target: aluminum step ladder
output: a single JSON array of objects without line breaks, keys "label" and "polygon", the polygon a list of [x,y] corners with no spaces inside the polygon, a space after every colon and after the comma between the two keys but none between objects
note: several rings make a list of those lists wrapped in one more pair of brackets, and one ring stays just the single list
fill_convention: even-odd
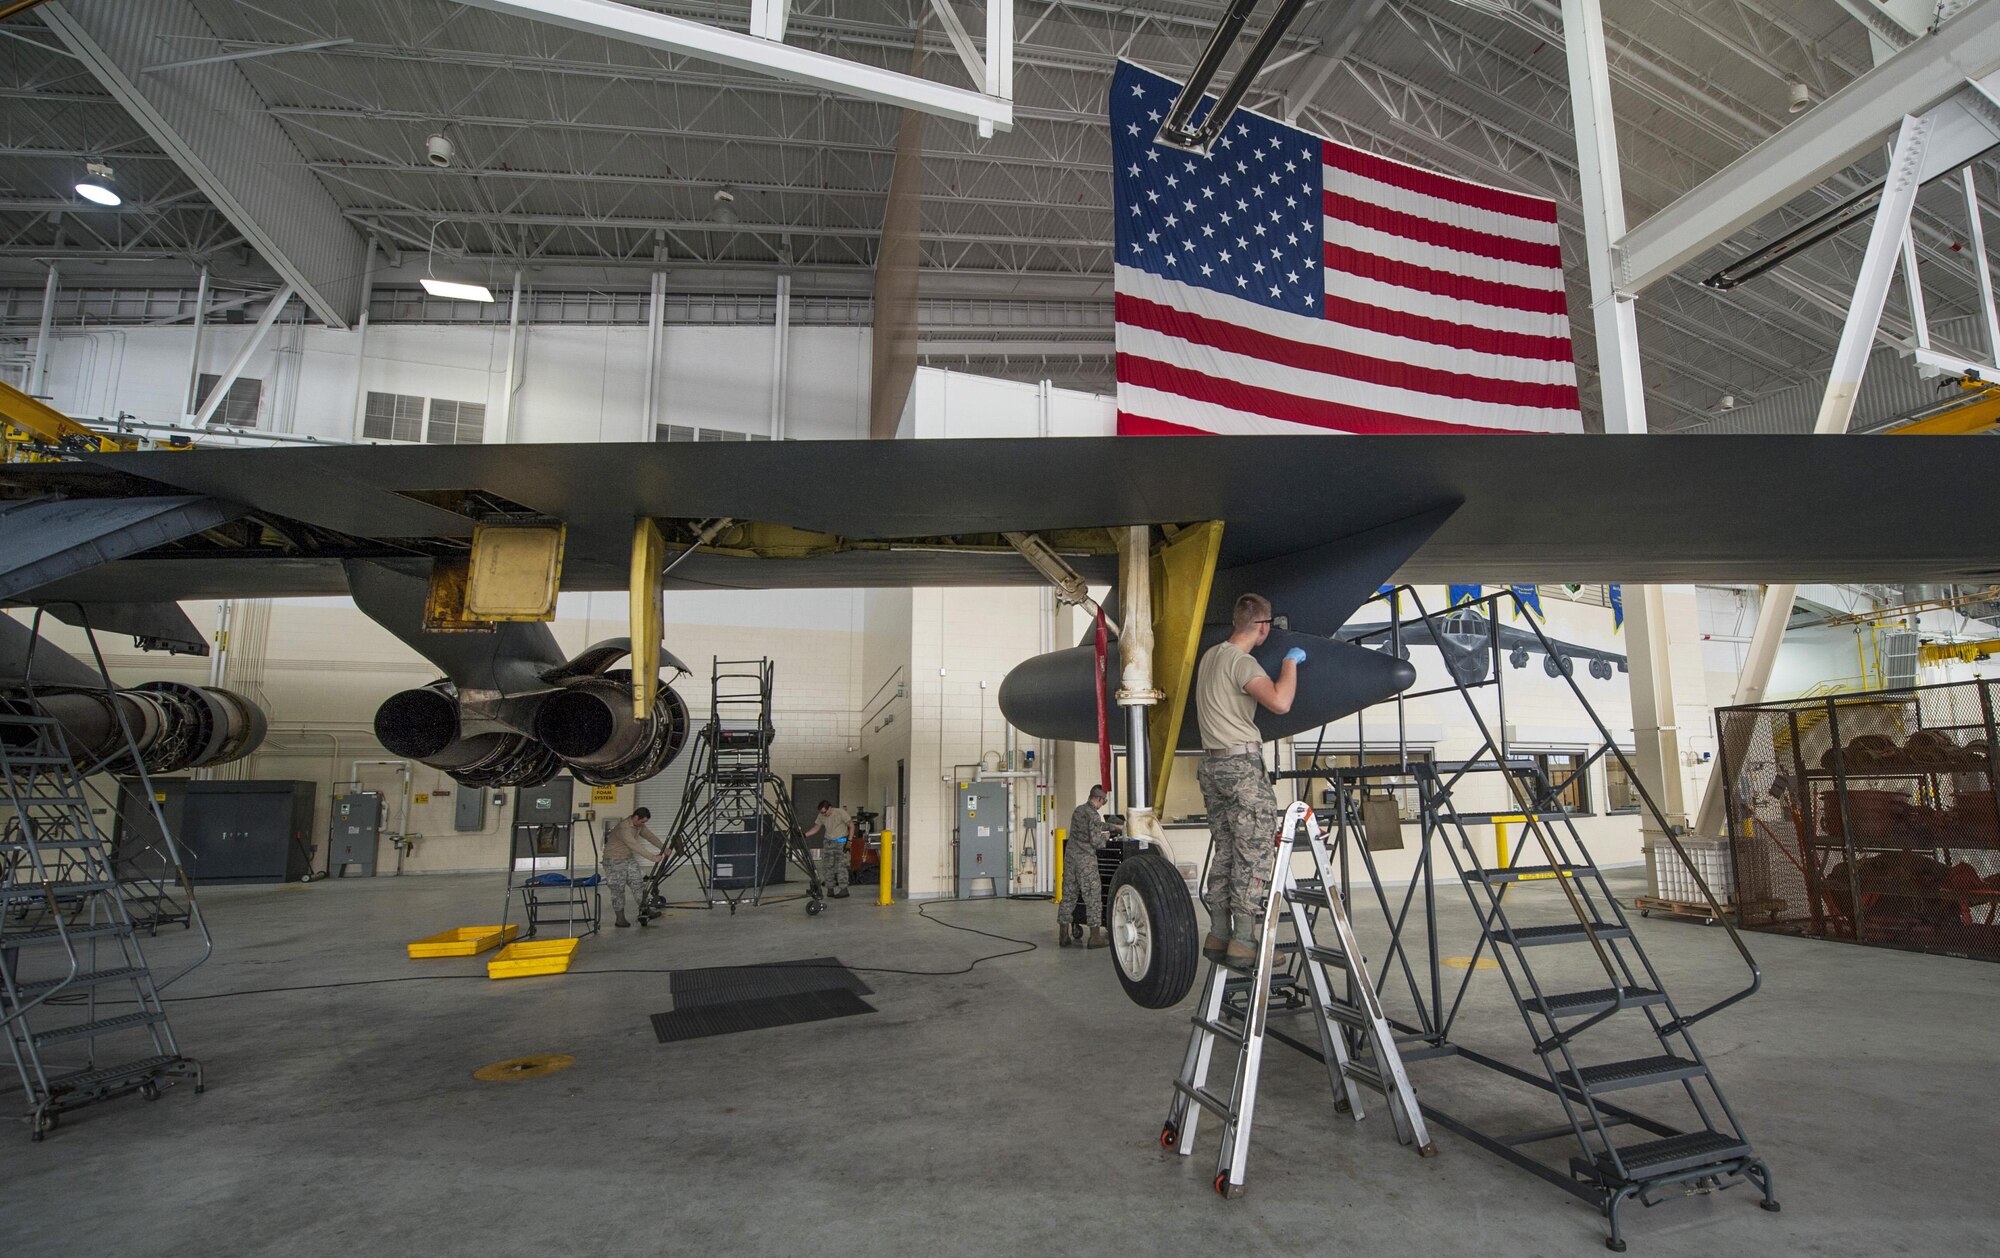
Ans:
[{"label": "aluminum step ladder", "polygon": [[[1205,1109],[1220,1118],[1221,1134],[1214,1188],[1229,1199],[1243,1195],[1258,1086],[1275,985],[1289,983],[1278,971],[1279,955],[1294,954],[1305,977],[1306,1012],[1315,1024],[1336,1107],[1362,1120],[1364,1110],[1358,1085],[1365,1085],[1384,1095],[1400,1142],[1428,1157],[1436,1152],[1340,895],[1328,890],[1340,886],[1319,820],[1302,801],[1288,808],[1276,840],[1276,861],[1265,904],[1256,963],[1249,977],[1234,977],[1226,966],[1212,961],[1161,1135],[1162,1146],[1190,1156],[1200,1113]],[[1209,1088],[1208,1078],[1218,1040],[1236,1047],[1236,1068],[1227,1097]],[[1292,866],[1301,830],[1313,858],[1315,877],[1301,881]],[[1322,945],[1316,933],[1322,920],[1332,924],[1333,943]],[[1280,942],[1279,925],[1290,925],[1293,939]],[[1237,991],[1245,997],[1238,1011],[1229,999]]]},{"label": "aluminum step ladder", "polygon": [[[1459,839],[1447,845],[1479,917],[1480,939],[1473,960],[1490,947],[1528,1029],[1533,1051],[1543,1065],[1565,1112],[1566,1125],[1529,1133],[1518,1144],[1571,1137],[1578,1147],[1568,1162],[1571,1178],[1596,1189],[1609,1226],[1607,1249],[1625,1251],[1619,1216],[1623,1204],[1671,1188],[1700,1191],[1745,1178],[1763,1190],[1762,1208],[1777,1211],[1769,1168],[1757,1154],[1690,1031],[1693,1018],[1683,1018],[1618,901],[1585,847],[1560,796],[1568,783],[1553,784],[1539,767],[1503,769],[1529,803],[1523,840],[1505,864],[1484,865],[1451,802],[1451,790],[1433,768],[1418,767],[1417,776],[1440,819]],[[1682,1092],[1701,1126],[1680,1132],[1637,1121],[1611,1094],[1664,1086]],[[1552,889],[1565,909],[1552,924],[1516,925],[1507,911],[1524,896]],[[1593,1049],[1593,1031],[1631,1026],[1651,1051]],[[1633,1125],[1653,1138],[1618,1142],[1612,1132]],[[1532,841],[1538,848],[1539,863],[1521,862]],[[1555,959],[1585,959],[1565,967]],[[1580,983],[1577,969],[1593,975]]]},{"label": "aluminum step ladder", "polygon": [[53,718],[35,713],[31,701],[0,706],[0,809],[8,815],[0,835],[0,1026],[22,1083],[32,1140],[41,1141],[67,1110],[136,1091],[149,1100],[159,1098],[163,1078],[190,1078],[197,1093],[204,1090],[201,1065],[179,1051],[114,865],[111,848],[96,822],[62,728]]}]

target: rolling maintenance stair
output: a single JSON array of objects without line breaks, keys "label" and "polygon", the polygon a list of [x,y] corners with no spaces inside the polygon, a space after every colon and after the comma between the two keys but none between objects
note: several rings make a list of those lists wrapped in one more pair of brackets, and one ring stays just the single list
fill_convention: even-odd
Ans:
[{"label": "rolling maintenance stair", "polygon": [[[1205,1109],[1221,1119],[1221,1137],[1214,1188],[1228,1198],[1244,1193],[1250,1140],[1274,993],[1303,994],[1301,1009],[1313,1019],[1335,1104],[1358,1121],[1365,1115],[1358,1083],[1384,1095],[1399,1141],[1427,1157],[1436,1152],[1403,1065],[1395,1035],[1372,983],[1340,895],[1334,865],[1317,819],[1305,803],[1292,804],[1276,837],[1276,861],[1265,904],[1257,959],[1251,975],[1238,976],[1218,962],[1211,963],[1160,1139],[1163,1147],[1190,1155],[1200,1113]],[[1208,1078],[1218,1042],[1233,1046],[1236,1061],[1228,1095],[1210,1089]],[[1314,863],[1316,877],[1300,880],[1293,871],[1293,856],[1302,830]],[[1293,974],[1280,973],[1278,957],[1290,956]],[[1290,926],[1290,939],[1279,940],[1281,926]]]},{"label": "rolling maintenance stair", "polygon": [[[641,916],[649,920],[669,907],[662,886],[679,868],[693,867],[703,896],[694,906],[710,908],[724,904],[733,915],[742,904],[761,904],[774,874],[782,876],[784,860],[796,864],[807,879],[807,912],[815,916],[826,908],[825,896],[812,855],[807,849],[789,792],[772,766],[774,666],[767,657],[754,660],[712,661],[710,717],[698,732],[686,788],[667,839],[665,855],[648,876]],[[783,851],[773,861],[766,855],[765,838],[774,834]]]},{"label": "rolling maintenance stair", "polygon": [[62,728],[53,718],[36,713],[32,702],[10,701],[0,707],[0,807],[6,818],[0,837],[0,1026],[21,1081],[32,1138],[40,1142],[66,1111],[131,1092],[156,1100],[166,1077],[190,1077],[198,1094],[203,1090],[201,1066],[180,1052],[140,942],[106,838],[98,827]]},{"label": "rolling maintenance stair", "polygon": [[[1435,767],[1415,764],[1413,773],[1447,833],[1455,830],[1462,842],[1446,845],[1473,902],[1481,936],[1474,960],[1490,947],[1565,1116],[1566,1124],[1509,1138],[1516,1145],[1569,1138],[1578,1146],[1567,1162],[1572,1180],[1589,1189],[1609,1223],[1608,1249],[1623,1252],[1619,1207],[1669,1188],[1706,1190],[1742,1176],[1764,1190],[1763,1209],[1777,1211],[1768,1168],[1757,1155],[1682,1015],[1632,929],[1627,914],[1584,848],[1561,798],[1568,781],[1553,784],[1532,759],[1463,767],[1503,772],[1532,809],[1523,814],[1539,863],[1522,863],[1526,841],[1503,864],[1483,865],[1451,803],[1451,789]],[[1674,1130],[1645,1120],[1611,1099],[1658,1086],[1681,1093],[1700,1125],[1692,1130]],[[1618,1140],[1612,1132],[1632,1125],[1648,1138]],[[1518,924],[1515,916],[1531,917],[1537,924]]]}]

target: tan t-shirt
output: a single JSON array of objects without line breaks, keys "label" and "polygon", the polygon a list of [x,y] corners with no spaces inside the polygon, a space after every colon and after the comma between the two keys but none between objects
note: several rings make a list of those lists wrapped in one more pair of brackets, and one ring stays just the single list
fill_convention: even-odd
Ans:
[{"label": "tan t-shirt", "polygon": [[1254,719],[1259,704],[1243,689],[1253,678],[1267,675],[1252,657],[1225,639],[1204,653],[1198,668],[1195,690],[1198,721],[1203,748],[1216,749],[1242,744],[1258,744],[1263,740]]}]

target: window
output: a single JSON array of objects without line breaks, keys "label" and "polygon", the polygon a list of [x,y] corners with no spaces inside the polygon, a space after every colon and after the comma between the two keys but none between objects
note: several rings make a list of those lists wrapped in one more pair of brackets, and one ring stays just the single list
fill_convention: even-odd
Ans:
[{"label": "window", "polygon": [[479,444],[483,442],[484,404],[436,399],[431,399],[425,441],[430,444]]},{"label": "window", "polygon": [[1590,815],[1590,803],[1586,774],[1580,771],[1584,756],[1576,752],[1539,753],[1530,757],[1537,765],[1564,810],[1574,816]]},{"label": "window", "polygon": [[416,442],[421,440],[425,402],[424,397],[369,391],[366,400],[362,435],[364,439]]},{"label": "window", "polygon": [[[211,418],[210,423],[247,427],[256,427],[261,398],[262,380],[238,376]],[[218,375],[202,373],[198,379],[197,411],[203,406],[220,379]]]},{"label": "window", "polygon": [[1627,813],[1636,812],[1642,807],[1635,780],[1626,771],[1622,762],[1614,755],[1607,754],[1605,758],[1607,795],[1606,808],[1607,813]]},{"label": "window", "polygon": [[[1371,793],[1386,789],[1397,796],[1399,815],[1404,822],[1420,819],[1420,799],[1416,782],[1411,776],[1364,779],[1363,786]],[[1300,769],[1334,768],[1349,769],[1362,767],[1361,755],[1355,751],[1314,756],[1299,756]],[[1316,777],[1307,780],[1308,797],[1315,807],[1326,807],[1323,792],[1331,789],[1332,784],[1329,778]],[[1366,762],[1370,766],[1386,766],[1404,763],[1397,753],[1392,752],[1368,752]],[[1413,764],[1429,764],[1432,760],[1432,751],[1428,749],[1408,748],[1407,761]]]},{"label": "window", "polygon": [[671,424],[656,425],[655,440],[665,442],[726,442],[767,441],[771,440],[768,434],[747,433],[732,430]]}]

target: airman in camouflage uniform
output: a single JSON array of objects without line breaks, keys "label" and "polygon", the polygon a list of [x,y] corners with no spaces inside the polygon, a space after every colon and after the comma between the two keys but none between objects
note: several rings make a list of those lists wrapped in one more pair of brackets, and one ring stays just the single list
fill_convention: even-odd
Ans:
[{"label": "airman in camouflage uniform", "polygon": [[1265,644],[1275,620],[1270,602],[1259,595],[1245,593],[1234,602],[1230,636],[1204,652],[1196,674],[1195,705],[1205,756],[1197,772],[1209,823],[1212,843],[1204,899],[1213,923],[1201,950],[1204,958],[1243,970],[1254,964],[1264,901],[1273,871],[1279,808],[1262,759],[1261,734],[1255,719],[1259,708],[1280,715],[1288,712],[1297,692],[1299,667],[1307,657],[1303,647],[1286,650],[1275,680],[1251,653]]},{"label": "airman in camouflage uniform", "polygon": [[1098,810],[1107,798],[1103,786],[1096,785],[1091,788],[1088,799],[1074,810],[1066,835],[1063,856],[1063,884],[1057,901],[1059,946],[1068,948],[1073,942],[1073,910],[1079,902],[1084,906],[1086,922],[1090,928],[1089,948],[1109,946],[1103,928],[1103,898],[1096,853],[1106,845],[1109,831]]}]

